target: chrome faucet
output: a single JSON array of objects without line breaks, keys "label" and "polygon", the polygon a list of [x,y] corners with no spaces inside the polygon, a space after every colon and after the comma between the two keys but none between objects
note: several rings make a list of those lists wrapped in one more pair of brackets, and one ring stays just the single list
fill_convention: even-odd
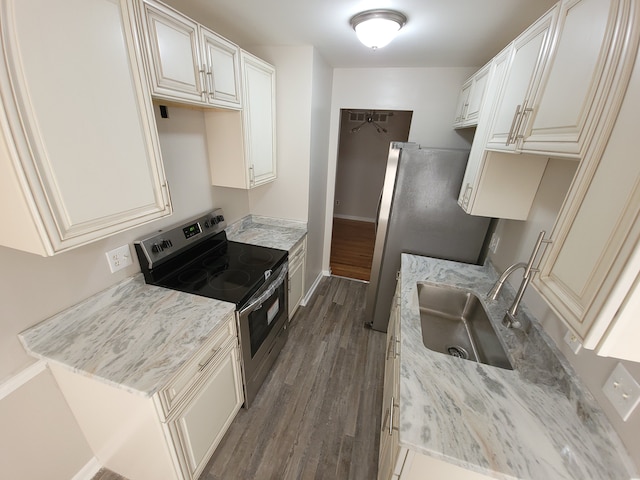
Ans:
[{"label": "chrome faucet", "polygon": [[536,242],[528,263],[516,263],[505,269],[498,280],[493,286],[487,295],[491,300],[495,300],[508,277],[515,271],[521,268],[524,268],[523,278],[512,304],[507,311],[502,321],[503,325],[509,328],[520,328],[527,332],[530,328],[530,324],[527,319],[517,317],[518,309],[526,289],[535,274],[540,269],[532,267],[540,249],[542,243],[548,244],[552,241],[544,238],[546,231],[541,231]]}]

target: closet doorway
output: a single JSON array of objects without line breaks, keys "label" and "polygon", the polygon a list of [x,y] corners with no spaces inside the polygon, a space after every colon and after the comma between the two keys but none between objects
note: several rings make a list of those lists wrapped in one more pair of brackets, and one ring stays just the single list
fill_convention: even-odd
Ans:
[{"label": "closet doorway", "polygon": [[407,142],[413,111],[395,110],[383,110],[341,109],[339,138],[336,174],[332,236],[330,258],[330,266],[332,275],[365,281],[369,281],[375,240],[375,225],[379,198],[383,185],[390,142],[394,141]]}]

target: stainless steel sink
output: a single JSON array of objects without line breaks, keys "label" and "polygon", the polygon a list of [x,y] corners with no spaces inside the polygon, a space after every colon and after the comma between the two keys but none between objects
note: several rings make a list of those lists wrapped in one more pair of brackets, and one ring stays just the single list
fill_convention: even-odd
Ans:
[{"label": "stainless steel sink", "polygon": [[424,345],[431,350],[442,353],[502,368],[512,370],[513,368],[492,324],[478,297],[472,293],[464,290],[421,282],[417,283],[418,290],[422,335]]}]

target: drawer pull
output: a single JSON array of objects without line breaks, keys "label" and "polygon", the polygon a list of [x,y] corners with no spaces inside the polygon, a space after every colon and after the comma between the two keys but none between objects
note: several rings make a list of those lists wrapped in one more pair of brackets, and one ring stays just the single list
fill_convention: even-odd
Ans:
[{"label": "drawer pull", "polygon": [[222,348],[223,347],[219,347],[214,349],[212,353],[206,360],[198,364],[199,368],[198,371],[200,372],[204,370],[211,362]]}]

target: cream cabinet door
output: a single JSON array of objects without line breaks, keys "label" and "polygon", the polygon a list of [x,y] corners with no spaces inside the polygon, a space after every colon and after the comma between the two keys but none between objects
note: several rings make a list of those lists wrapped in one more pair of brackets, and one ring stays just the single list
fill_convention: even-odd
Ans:
[{"label": "cream cabinet door", "polygon": [[146,51],[148,67],[153,95],[171,99],[204,102],[206,73],[201,59],[198,24],[184,15],[160,3],[150,0],[142,0],[141,5],[141,23]]},{"label": "cream cabinet door", "polygon": [[387,342],[385,364],[381,426],[378,466],[378,480],[389,480],[399,473],[398,466],[398,459],[400,451],[398,427],[399,415],[399,394],[400,386],[399,382],[400,328],[400,317],[399,299],[400,281],[398,281],[395,294],[392,302],[389,323],[387,331]]},{"label": "cream cabinet door", "polygon": [[[640,121],[640,64],[637,60],[619,113],[609,137],[592,143],[580,165],[552,233],[553,242],[543,257],[540,274],[534,284],[549,304],[583,342],[585,348],[594,349],[600,354],[640,362],[640,349],[630,341],[640,336],[640,325],[637,320],[637,301],[634,297],[640,273],[640,163],[635,152]],[[600,120],[605,126],[612,121],[606,117]],[[636,49],[638,40],[637,36],[634,41]]]},{"label": "cream cabinet door", "polygon": [[537,95],[528,106],[532,108],[519,149],[523,151],[546,153],[582,158],[589,140],[594,134],[595,127],[604,108],[621,100],[628,75],[628,66],[633,59],[633,49],[629,49],[628,34],[632,26],[632,0],[566,0],[561,3],[558,25],[555,31],[552,51]]},{"label": "cream cabinet door", "polygon": [[290,321],[300,304],[304,295],[304,281],[305,273],[306,251],[306,236],[299,244],[290,251],[289,256],[289,279],[288,286],[289,290],[288,301],[288,307],[289,319]]},{"label": "cream cabinet door", "polygon": [[275,70],[272,66],[260,59],[243,51],[241,55],[242,63],[244,98],[244,107],[245,145],[249,174],[249,186],[254,187],[272,181],[276,178],[275,105]]},{"label": "cream cabinet door", "polygon": [[201,42],[203,50],[207,81],[206,88],[208,102],[215,106],[237,108],[241,108],[241,93],[239,71],[240,71],[239,58],[240,51],[239,47],[204,27],[200,27],[201,35]]},{"label": "cream cabinet door", "polygon": [[467,126],[477,125],[480,112],[483,105],[489,77],[491,64],[487,64],[473,76],[473,82],[468,100],[468,105],[465,113],[464,124]]},{"label": "cream cabinet door", "polygon": [[509,62],[506,72],[505,82],[499,96],[496,112],[493,118],[487,145],[491,149],[512,151],[516,149],[516,139],[519,128],[525,116],[530,112],[529,97],[533,87],[539,79],[548,50],[551,31],[556,19],[558,7],[557,6],[544,15],[517,38],[512,43],[512,57]]},{"label": "cream cabinet door", "polygon": [[194,480],[198,478],[244,401],[237,342],[234,340],[228,344],[215,365],[211,367],[211,372],[205,382],[188,402],[183,411],[178,414],[177,418],[169,422],[168,426],[179,457],[185,479]]},{"label": "cream cabinet door", "polygon": [[39,0],[21,1],[3,0],[0,4],[0,23],[4,55],[0,63],[0,93],[4,102],[0,114],[0,222],[3,226],[0,235],[0,244],[43,255],[52,255],[170,214],[171,209],[150,97],[133,31],[133,4],[126,0]]},{"label": "cream cabinet door", "polygon": [[246,52],[241,50],[241,71],[243,98],[243,111],[212,109],[205,111],[205,121],[211,180],[212,185],[235,188],[250,189],[276,179],[275,82],[275,68],[262,60]]},{"label": "cream cabinet door", "polygon": [[473,79],[471,78],[463,84],[460,92],[456,109],[456,114],[454,122],[454,128],[458,128],[464,126],[464,122],[466,117],[466,111],[469,105],[469,97],[471,90]]}]

